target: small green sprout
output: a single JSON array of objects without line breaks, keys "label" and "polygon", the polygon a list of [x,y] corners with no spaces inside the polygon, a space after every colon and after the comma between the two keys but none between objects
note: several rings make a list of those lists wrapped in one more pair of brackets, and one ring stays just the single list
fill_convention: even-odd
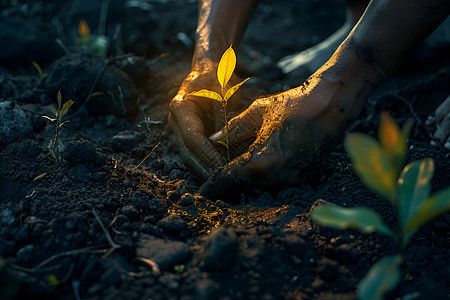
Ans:
[{"label": "small green sprout", "polygon": [[56,109],[53,105],[47,106],[55,118],[53,118],[46,116],[41,116],[53,122],[56,122],[56,129],[55,136],[54,140],[50,141],[48,147],[51,154],[55,160],[59,162],[62,161],[62,153],[64,146],[61,141],[60,138],[61,129],[63,125],[69,122],[68,120],[63,122],[63,118],[67,113],[69,109],[74,102],[71,99],[62,104],[62,98],[61,93],[59,90],[57,96],[58,108]]},{"label": "small green sprout", "polygon": [[205,89],[193,92],[188,95],[191,95],[209,98],[217,101],[221,103],[223,110],[225,127],[226,143],[220,141],[216,142],[226,147],[227,151],[227,157],[230,162],[229,145],[228,128],[228,124],[226,108],[228,101],[235,92],[240,88],[242,84],[246,82],[249,78],[246,79],[230,88],[225,92],[225,88],[231,77],[235,69],[236,65],[236,55],[231,45],[225,52],[220,59],[217,71],[217,76],[219,83],[221,87],[221,95],[216,92]]},{"label": "small green sprout", "polygon": [[43,72],[43,71],[40,65],[35,61],[33,61],[32,64],[38,72],[40,76],[41,79],[45,79],[48,75],[47,73]]},{"label": "small green sprout", "polygon": [[407,140],[412,123],[407,123],[402,130],[388,113],[382,113],[379,129],[379,142],[367,135],[359,133],[348,134],[345,139],[345,147],[356,172],[368,188],[388,199],[397,208],[401,231],[396,234],[386,225],[375,211],[362,207],[348,208],[326,205],[320,206],[312,211],[311,218],[319,224],[340,229],[355,228],[367,233],[376,232],[398,239],[400,247],[397,255],[387,256],[374,264],[360,283],[357,295],[360,300],[374,300],[383,299],[384,294],[394,288],[401,279],[400,265],[402,261],[402,255],[411,238],[421,226],[440,214],[450,210],[450,187],[431,195],[431,181],[434,171],[434,161],[428,158],[410,163],[402,169],[405,160],[407,149]]}]

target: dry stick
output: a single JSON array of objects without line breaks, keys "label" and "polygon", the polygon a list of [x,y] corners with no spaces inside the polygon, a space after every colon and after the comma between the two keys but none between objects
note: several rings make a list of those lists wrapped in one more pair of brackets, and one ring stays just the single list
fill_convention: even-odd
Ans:
[{"label": "dry stick", "polygon": [[131,170],[133,171],[137,169],[152,153],[156,148],[160,145],[161,141],[159,141],[156,146],[154,146],[152,150],[151,150],[149,154],[146,155],[138,165],[134,168]]},{"label": "dry stick", "polygon": [[92,211],[97,221],[101,227],[111,247],[104,256],[105,257],[112,253],[115,249],[120,248],[121,246],[115,243],[110,235],[109,231],[106,229],[101,220],[99,216],[95,210],[95,208],[92,208]]},{"label": "dry stick", "polygon": [[27,268],[12,264],[10,266],[13,268],[23,272],[32,273],[36,272],[41,268],[47,264],[61,257],[75,255],[88,253],[93,254],[101,254],[105,253],[109,250],[108,249],[104,249],[96,250],[93,249],[93,246],[89,246],[84,248],[67,251],[56,254],[46,259],[33,268]]}]

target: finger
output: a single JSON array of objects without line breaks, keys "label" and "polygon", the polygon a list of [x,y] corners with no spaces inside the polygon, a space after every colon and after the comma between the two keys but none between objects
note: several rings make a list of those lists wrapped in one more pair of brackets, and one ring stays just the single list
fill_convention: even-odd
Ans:
[{"label": "finger", "polygon": [[178,96],[170,102],[171,127],[178,131],[184,144],[195,159],[208,168],[214,168],[218,167],[224,163],[224,159],[222,157],[215,149],[212,143],[207,138],[205,135],[205,130],[204,125],[201,119],[201,111],[199,107],[196,103],[190,101],[182,100]]},{"label": "finger", "polygon": [[205,180],[211,175],[211,171],[203,165],[201,162],[194,158],[194,156],[189,150],[186,146],[182,138],[181,133],[174,119],[170,113],[169,115],[169,123],[176,137],[177,141],[177,145],[183,162],[187,167],[193,171],[196,176],[200,178],[200,180]]},{"label": "finger", "polygon": [[446,148],[450,147],[450,143],[447,145],[449,137],[450,137],[450,112],[443,118],[442,118],[440,123],[437,124],[437,129],[433,135],[435,139],[436,139],[443,144]]},{"label": "finger", "polygon": [[[255,140],[256,136],[262,125],[263,121],[263,107],[258,105],[252,105],[239,115],[232,119],[228,123],[229,148],[232,156],[235,157],[247,151],[249,147]],[[210,140],[214,142],[221,141],[226,143],[226,135],[225,130],[223,127],[221,130],[210,136]]]},{"label": "finger", "polygon": [[437,124],[440,124],[449,113],[450,115],[450,94],[438,107],[435,111],[435,117]]}]

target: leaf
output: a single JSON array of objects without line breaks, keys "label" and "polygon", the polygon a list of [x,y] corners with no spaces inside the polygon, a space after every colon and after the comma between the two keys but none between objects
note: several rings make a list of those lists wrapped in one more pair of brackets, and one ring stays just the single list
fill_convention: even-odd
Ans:
[{"label": "leaf", "polygon": [[231,77],[234,71],[236,64],[236,56],[234,51],[231,45],[225,52],[222,56],[219,63],[217,73],[218,80],[222,88],[223,89],[226,85]]},{"label": "leaf", "polygon": [[54,106],[50,105],[49,104],[48,108],[57,118],[58,116],[58,112],[56,108]]},{"label": "leaf", "polygon": [[217,93],[216,92],[204,89],[194,92],[188,94],[194,96],[204,97],[221,102],[222,104],[223,100],[222,97]]},{"label": "leaf", "polygon": [[368,272],[360,282],[357,294],[357,298],[363,300],[380,300],[384,299],[384,294],[394,288],[399,282],[401,278],[401,272],[399,267],[402,260],[400,254],[395,256],[386,256],[373,265]]},{"label": "leaf", "polygon": [[56,119],[52,118],[49,117],[44,115],[43,117],[42,115],[42,117],[47,119],[51,121],[52,122],[56,121]]},{"label": "leaf", "polygon": [[62,99],[61,92],[59,89],[57,95],[58,109],[57,108],[58,114],[61,110]]},{"label": "leaf", "polygon": [[376,192],[390,200],[395,205],[397,205],[394,195],[397,176],[397,172],[393,166],[378,142],[370,136],[359,133],[351,133],[346,136],[344,144],[346,151],[350,157],[354,168],[358,174],[367,186]]},{"label": "leaf", "polygon": [[83,37],[87,37],[91,35],[91,32],[89,26],[86,21],[82,20],[81,19],[78,28],[78,32],[79,36]]},{"label": "leaf", "polygon": [[241,86],[248,80],[250,79],[248,78],[246,79],[240,83],[237,84],[229,89],[226,93],[224,97],[224,100],[227,102],[231,97],[240,87]]},{"label": "leaf", "polygon": [[90,96],[91,98],[97,96],[103,95],[106,93],[102,92],[98,91],[100,92],[94,92],[90,94]]},{"label": "leaf", "polygon": [[407,149],[407,136],[400,129],[400,128],[393,118],[386,112],[382,112],[378,132],[378,136],[380,143],[386,154],[390,160],[392,165],[396,168],[398,173],[403,164],[406,155]]},{"label": "leaf", "polygon": [[336,206],[323,205],[318,207],[311,212],[311,218],[316,222],[322,225],[340,229],[358,229],[366,233],[378,232],[392,237],[394,234],[391,230],[381,219],[377,213],[365,207],[360,207],[348,208]]},{"label": "leaf", "polygon": [[417,211],[414,217],[409,220],[405,226],[407,230],[420,227],[435,217],[442,213],[450,210],[450,187],[442,190],[435,193],[425,200]]},{"label": "leaf", "polygon": [[68,111],[71,106],[72,104],[73,106],[74,101],[70,100],[69,100],[64,103],[62,108],[60,112],[60,116],[63,117]]},{"label": "leaf", "polygon": [[222,141],[217,141],[215,142],[227,148],[228,150],[228,144],[226,142]]},{"label": "leaf", "polygon": [[425,160],[415,161],[407,165],[402,171],[398,180],[399,201],[399,211],[400,223],[403,228],[410,219],[415,216],[419,208],[430,194],[431,188],[430,182],[433,176],[434,170],[434,163],[432,159],[423,159]]}]

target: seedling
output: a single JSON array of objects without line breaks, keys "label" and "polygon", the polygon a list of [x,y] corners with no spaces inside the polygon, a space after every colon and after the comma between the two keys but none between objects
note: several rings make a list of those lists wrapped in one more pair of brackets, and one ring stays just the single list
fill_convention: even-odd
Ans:
[{"label": "seedling", "polygon": [[54,140],[51,140],[48,146],[50,152],[53,158],[58,162],[62,161],[62,153],[64,146],[60,139],[61,129],[63,125],[69,122],[69,120],[63,122],[63,118],[67,113],[69,109],[74,102],[71,99],[62,104],[62,98],[61,93],[59,90],[57,96],[58,108],[56,109],[53,105],[47,106],[55,118],[53,118],[46,116],[41,116],[53,122],[56,122],[56,129],[55,136]]},{"label": "seedling", "polygon": [[47,73],[43,72],[43,71],[40,65],[35,61],[33,61],[32,64],[38,72],[41,79],[45,79],[48,75]]},{"label": "seedling", "polygon": [[434,171],[434,161],[429,158],[412,162],[402,169],[407,151],[407,139],[412,123],[407,123],[402,130],[388,113],[382,113],[379,129],[379,142],[367,135],[359,133],[348,134],[345,139],[345,148],[357,173],[368,188],[388,199],[397,208],[400,227],[400,232],[395,234],[382,220],[376,212],[364,207],[347,208],[336,206],[325,205],[317,207],[311,214],[311,218],[316,222],[322,225],[341,229],[354,228],[368,233],[377,232],[397,239],[400,245],[398,254],[385,257],[373,265],[360,283],[357,295],[360,300],[372,300],[383,299],[384,294],[394,288],[401,279],[400,265],[402,261],[402,255],[411,238],[421,226],[440,214],[450,210],[450,188],[439,191],[430,196],[431,186],[430,182]]},{"label": "seedling", "polygon": [[216,92],[205,89],[190,93],[189,95],[204,97],[214,100],[218,101],[222,104],[224,118],[225,128],[226,143],[219,141],[217,142],[226,147],[227,151],[227,157],[230,162],[229,146],[228,125],[226,106],[228,101],[235,92],[240,88],[242,84],[246,82],[249,78],[246,79],[230,88],[225,92],[225,88],[231,77],[235,69],[236,63],[236,55],[231,45],[225,52],[220,59],[217,71],[217,76],[219,83],[221,87],[221,94]]}]

